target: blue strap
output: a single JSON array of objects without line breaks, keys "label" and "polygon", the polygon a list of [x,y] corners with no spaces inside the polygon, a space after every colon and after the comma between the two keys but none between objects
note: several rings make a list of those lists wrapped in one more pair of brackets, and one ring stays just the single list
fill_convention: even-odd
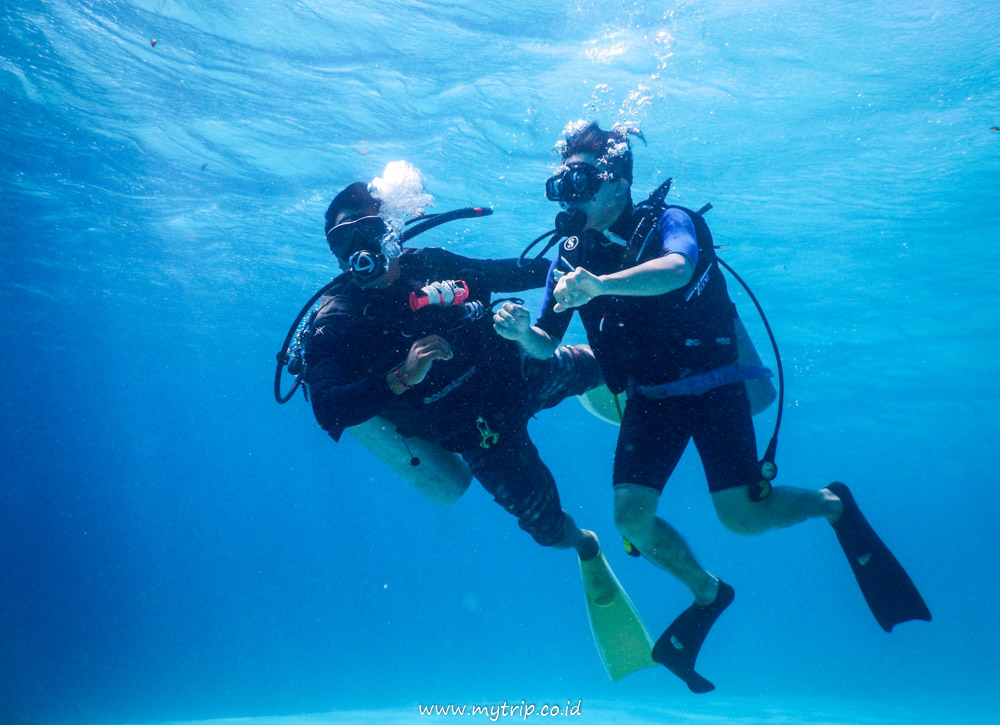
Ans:
[{"label": "blue strap", "polygon": [[713,389],[732,383],[773,376],[772,371],[765,366],[745,365],[729,365],[703,373],[694,375],[675,381],[658,385],[646,386],[636,386],[635,390],[639,394],[649,399],[662,399],[675,396],[694,395],[699,395]]}]

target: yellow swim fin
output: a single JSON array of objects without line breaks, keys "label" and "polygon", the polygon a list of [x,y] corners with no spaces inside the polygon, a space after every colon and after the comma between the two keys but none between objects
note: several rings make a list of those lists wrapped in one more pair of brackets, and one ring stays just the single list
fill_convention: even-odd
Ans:
[{"label": "yellow swim fin", "polygon": [[596,646],[606,669],[612,681],[616,681],[635,671],[656,665],[651,656],[653,642],[632,603],[610,568],[602,551],[597,556],[587,561],[580,560],[580,565],[589,617]]}]

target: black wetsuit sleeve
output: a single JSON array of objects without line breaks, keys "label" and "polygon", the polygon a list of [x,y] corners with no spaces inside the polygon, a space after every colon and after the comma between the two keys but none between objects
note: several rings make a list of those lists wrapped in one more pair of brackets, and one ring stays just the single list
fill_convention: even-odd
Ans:
[{"label": "black wetsuit sleeve", "polygon": [[520,267],[516,258],[502,259],[476,259],[454,254],[444,249],[423,249],[424,254],[437,269],[451,269],[453,274],[459,277],[472,276],[479,280],[482,285],[491,292],[515,292],[539,288],[545,285],[548,272],[549,262],[544,259],[528,260]]},{"label": "black wetsuit sleeve", "polygon": [[[314,414],[318,423],[335,440],[339,440],[344,430],[374,417],[391,401],[393,394],[389,389],[385,379],[386,371],[364,372],[362,359],[354,359],[355,354],[363,354],[361,347],[353,343],[347,327],[335,319],[323,318],[314,322],[306,350],[309,390]],[[316,334],[316,329],[322,329],[322,333]]]},{"label": "black wetsuit sleeve", "polygon": [[347,428],[364,422],[377,415],[389,401],[392,394],[387,385],[384,373],[367,376],[357,380],[340,384],[333,382],[336,376],[336,365],[331,361],[323,361],[314,367],[315,372],[310,377],[318,380],[309,387],[314,414],[320,426],[330,434],[335,440],[339,440],[343,432]]},{"label": "black wetsuit sleeve", "polygon": [[545,287],[550,262],[545,259],[536,259],[525,262],[524,266],[518,266],[518,259],[501,259],[499,260],[488,260],[491,265],[491,290],[495,292],[514,292]]},{"label": "black wetsuit sleeve", "polygon": [[573,310],[566,311],[558,313],[554,311],[555,302],[553,295],[555,280],[553,273],[560,257],[557,257],[546,272],[548,282],[547,282],[542,304],[541,312],[534,326],[541,329],[555,339],[561,341],[567,331],[573,315]]}]

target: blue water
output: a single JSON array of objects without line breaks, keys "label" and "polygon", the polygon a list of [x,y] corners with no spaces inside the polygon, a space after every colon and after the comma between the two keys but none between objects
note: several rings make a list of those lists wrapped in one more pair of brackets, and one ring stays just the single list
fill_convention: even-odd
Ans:
[{"label": "blue water", "polygon": [[[0,433],[0,723],[113,723],[280,715],[274,722],[423,722],[417,704],[583,703],[575,722],[954,722],[1000,722],[997,489],[1000,221],[1000,6],[990,0],[799,3],[574,1],[262,2],[21,0],[3,5],[0,41],[0,344],[4,370]],[[698,662],[719,690],[698,698],[661,668],[610,683],[593,649],[573,555],[538,549],[477,485],[452,507],[434,507],[350,439],[336,445],[319,430],[302,398],[280,408],[270,398],[274,356],[295,311],[334,271],[322,237],[321,216],[334,192],[403,158],[420,168],[438,211],[471,204],[492,205],[494,217],[440,228],[419,240],[474,256],[509,256],[551,225],[553,209],[541,193],[561,128],[581,117],[640,122],[649,146],[636,145],[636,194],[673,175],[678,203],[715,205],[708,219],[728,261],[755,287],[781,343],[788,384],[779,454],[780,483],[814,487],[844,479],[921,588],[936,618],[883,634],[867,611],[828,526],[817,521],[750,540],[728,533],[714,518],[696,457],[685,457],[660,505],[709,569],[735,585],[738,600],[717,625]],[[615,431],[570,401],[539,416],[531,429],[575,519],[604,537],[612,565],[656,634],[690,601],[678,583],[616,546],[609,485]],[[737,301],[762,351],[766,340],[744,296]],[[773,409],[756,420],[762,445],[773,421]]]}]

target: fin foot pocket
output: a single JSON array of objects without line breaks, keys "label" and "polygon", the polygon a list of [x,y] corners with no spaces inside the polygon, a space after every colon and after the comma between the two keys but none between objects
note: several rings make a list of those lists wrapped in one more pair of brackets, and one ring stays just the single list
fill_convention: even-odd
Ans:
[{"label": "fin foot pocket", "polygon": [[735,593],[733,588],[720,580],[718,594],[713,602],[705,606],[694,604],[678,616],[658,639],[653,649],[652,657],[654,661],[664,666],[685,682],[691,691],[697,693],[705,693],[715,689],[714,685],[695,671],[694,667],[701,647],[709,631],[719,616],[734,600]]}]

